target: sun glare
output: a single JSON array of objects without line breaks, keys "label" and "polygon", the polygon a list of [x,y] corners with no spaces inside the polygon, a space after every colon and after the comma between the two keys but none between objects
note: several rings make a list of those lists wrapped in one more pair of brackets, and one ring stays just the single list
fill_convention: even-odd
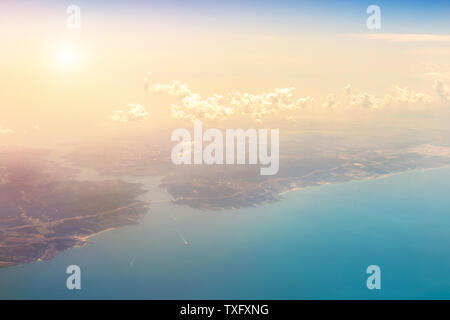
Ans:
[{"label": "sun glare", "polygon": [[69,47],[64,47],[60,49],[59,50],[57,54],[57,60],[59,65],[65,68],[71,68],[75,67],[78,61],[78,57],[77,53],[73,48]]}]

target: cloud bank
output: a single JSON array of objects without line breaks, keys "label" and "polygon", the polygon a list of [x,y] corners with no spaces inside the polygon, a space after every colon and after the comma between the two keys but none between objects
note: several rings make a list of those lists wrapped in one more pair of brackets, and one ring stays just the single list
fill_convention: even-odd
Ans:
[{"label": "cloud bank", "polygon": [[434,86],[437,94],[442,99],[447,103],[450,103],[450,91],[449,87],[447,87],[443,80],[439,79],[437,79]]},{"label": "cloud bank", "polygon": [[111,116],[111,120],[122,123],[131,122],[141,121],[147,119],[149,114],[148,113],[142,105],[138,104],[130,104],[127,106],[127,110],[118,110]]},{"label": "cloud bank", "polygon": [[259,94],[243,93],[237,92],[224,95],[217,94],[204,98],[198,94],[191,91],[186,84],[183,84],[178,81],[174,81],[170,84],[158,84],[154,86],[155,93],[165,93],[178,98],[179,103],[170,105],[172,116],[178,119],[184,119],[192,121],[197,119],[218,120],[227,120],[235,116],[242,116],[252,119],[257,122],[261,122],[266,118],[273,116],[274,114],[292,111],[308,107],[312,102],[312,97],[295,98],[294,93],[294,88],[275,89],[270,92],[264,92]]},{"label": "cloud bank", "polygon": [[[178,102],[170,105],[170,110],[173,117],[190,121],[199,120],[229,120],[234,118],[241,119],[250,119],[258,123],[262,123],[269,119],[281,119],[294,120],[301,115],[302,110],[368,110],[372,111],[400,106],[409,108],[426,107],[437,100],[431,94],[415,91],[407,87],[395,86],[391,93],[381,96],[376,96],[367,92],[353,93],[353,87],[349,84],[336,93],[330,93],[320,100],[309,96],[303,97],[296,97],[294,88],[283,88],[257,94],[240,92],[224,94],[216,94],[203,98],[199,94],[194,92],[185,84],[175,80],[171,84],[156,84],[153,89],[155,93],[164,93],[176,98]],[[448,88],[442,83],[437,83],[436,88],[437,93],[440,97],[449,98]]]}]

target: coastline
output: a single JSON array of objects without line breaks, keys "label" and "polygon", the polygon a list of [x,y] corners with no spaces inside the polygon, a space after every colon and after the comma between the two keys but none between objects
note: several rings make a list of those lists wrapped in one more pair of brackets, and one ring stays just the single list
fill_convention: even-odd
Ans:
[{"label": "coastline", "polygon": [[[235,211],[239,210],[243,208],[252,207],[261,207],[268,204],[280,201],[284,201],[283,195],[297,191],[305,190],[311,188],[315,188],[327,185],[335,185],[369,181],[387,178],[398,175],[405,174],[413,172],[422,172],[432,170],[436,170],[441,169],[450,168],[450,164],[437,167],[419,168],[408,169],[404,171],[397,172],[378,175],[374,175],[360,179],[354,179],[345,181],[333,182],[321,182],[313,185],[305,186],[301,187],[297,186],[280,191],[274,191],[272,195],[276,195],[278,199],[267,200],[257,203],[252,203],[247,206],[234,207],[230,208],[222,207],[193,207],[188,204],[180,204],[173,198],[167,202],[171,203],[178,206],[188,206],[188,207],[207,212],[212,211],[219,211],[228,210]],[[165,192],[168,193],[167,188],[164,188]],[[229,197],[229,199],[233,199],[233,197]]]},{"label": "coastline", "polygon": [[87,242],[89,239],[106,232],[111,231],[116,229],[118,228],[112,227],[111,227],[89,235],[81,237],[74,237],[74,239],[87,243]]},{"label": "coastline", "polygon": [[[377,176],[373,176],[363,179],[359,179],[348,181],[340,182],[336,183],[326,182],[321,183],[321,184],[303,187],[294,187],[284,191],[277,193],[281,198],[274,202],[282,201],[286,201],[287,199],[282,197],[282,195],[311,188],[314,188],[331,184],[335,185],[359,182],[362,182],[380,179],[387,178],[398,175],[406,174],[416,172],[424,172],[433,170],[448,169],[450,168],[450,165],[440,166],[441,167],[423,168],[411,169],[400,172],[385,174]],[[78,243],[69,248],[55,252],[47,257],[44,255],[32,262],[27,263],[11,264],[0,265],[0,269],[9,268],[17,266],[24,264],[31,264],[35,262],[47,260],[51,260],[60,253],[64,251],[71,250],[72,248],[81,247],[90,243],[89,240],[104,233],[118,229],[120,227],[112,227],[84,236],[75,236],[71,238]],[[231,210],[223,208],[222,209],[216,208],[217,209],[205,210],[199,209],[202,211],[212,211]],[[269,201],[253,206],[256,207],[260,207],[273,202]],[[172,201],[162,201],[168,204],[177,205]],[[231,211],[236,211],[243,208],[232,208]]]},{"label": "coastline", "polygon": [[375,180],[388,178],[394,176],[415,172],[422,172],[434,170],[445,169],[450,169],[450,163],[449,165],[439,166],[441,167],[423,168],[409,169],[404,171],[392,173],[385,174],[377,176],[373,176],[363,179],[358,179],[346,181],[335,183],[330,182],[326,182],[316,185],[309,186],[303,187],[295,187],[278,193],[279,196],[293,192],[307,189],[319,187],[327,185],[335,185],[351,183],[363,182]]}]

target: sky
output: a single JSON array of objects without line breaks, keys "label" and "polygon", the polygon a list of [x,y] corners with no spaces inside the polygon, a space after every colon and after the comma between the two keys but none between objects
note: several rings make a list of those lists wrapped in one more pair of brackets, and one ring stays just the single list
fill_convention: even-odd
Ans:
[{"label": "sky", "polygon": [[[2,49],[0,53],[0,143],[32,141],[38,136],[79,138],[133,126],[156,128],[165,125],[176,125],[199,118],[216,126],[267,126],[288,127],[297,126],[305,119],[329,125],[338,119],[371,124],[382,121],[391,123],[408,122],[414,114],[417,118],[409,124],[416,126],[418,119],[430,118],[429,126],[443,126],[447,123],[450,106],[450,1],[421,2],[417,1],[275,1],[84,1],[6,1],[0,3],[0,36]],[[367,29],[367,6],[377,4],[381,11],[381,30]],[[71,4],[79,6],[81,13],[81,30],[67,29],[67,7]]]}]

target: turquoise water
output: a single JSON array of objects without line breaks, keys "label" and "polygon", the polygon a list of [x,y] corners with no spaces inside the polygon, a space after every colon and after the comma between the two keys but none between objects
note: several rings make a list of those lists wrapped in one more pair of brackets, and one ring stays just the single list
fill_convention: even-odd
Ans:
[{"label": "turquoise water", "polygon": [[[104,233],[92,239],[93,244],[64,252],[52,260],[0,270],[0,298],[88,298],[211,299],[413,299],[450,299],[450,168],[405,173],[381,179],[315,187],[286,194],[283,201],[261,207],[231,211],[206,212],[164,203],[155,204],[139,225],[126,227]],[[82,289],[78,291],[67,291],[65,268],[72,264],[80,265],[82,273]],[[368,290],[366,286],[366,267],[373,264],[381,266],[381,290]]]}]

